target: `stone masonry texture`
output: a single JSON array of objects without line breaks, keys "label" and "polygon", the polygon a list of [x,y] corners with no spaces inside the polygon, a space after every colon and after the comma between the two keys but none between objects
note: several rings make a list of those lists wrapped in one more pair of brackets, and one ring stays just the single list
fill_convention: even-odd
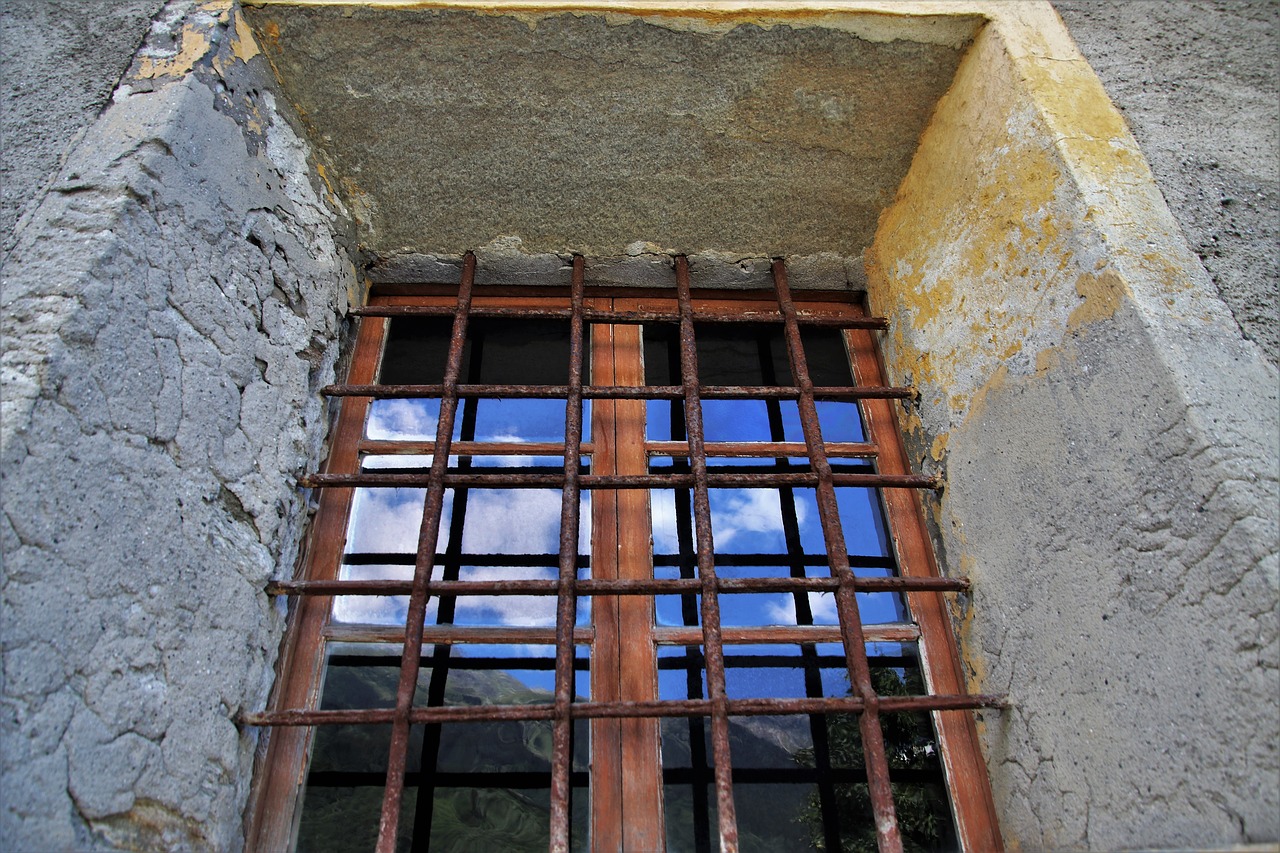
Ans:
[{"label": "stone masonry texture", "polygon": [[[333,378],[356,280],[348,219],[309,161],[309,144],[262,56],[237,37],[238,11],[229,0],[127,0],[123,2],[11,0],[0,5],[0,347],[0,850],[240,850],[255,738],[232,723],[236,711],[265,706],[284,618],[261,591],[268,578],[291,575],[308,513],[295,479],[322,457],[328,417],[315,391]],[[1002,614],[1029,614],[1012,628],[969,632],[970,655],[986,662],[985,688],[1021,694],[1029,711],[984,715],[997,798],[1012,804],[1002,818],[1025,848],[1185,847],[1276,840],[1276,664],[1274,488],[1277,450],[1246,436],[1233,448],[1203,443],[1253,425],[1207,425],[1212,409],[1190,411],[1158,334],[1128,308],[1069,340],[1063,352],[1086,369],[999,389],[952,438],[945,512],[970,520],[964,534],[1012,576],[1022,555],[1047,554],[1067,570],[1026,585],[983,585],[974,605]],[[1277,149],[1276,3],[1055,2],[1151,160],[1160,189],[1246,337],[1277,359],[1276,285]],[[1114,548],[1133,568],[1126,576],[1091,575],[1091,548]],[[1115,740],[1168,698],[1161,731],[1144,740]],[[1039,644],[1059,654],[1030,662],[1009,652]],[[1194,390],[1200,401],[1249,393],[1235,387]],[[1257,410],[1258,435],[1274,435],[1275,411]],[[1159,381],[1117,380],[1115,364]],[[1102,658],[1095,649],[1125,649],[1125,660]],[[1064,510],[1063,495],[1097,494]],[[1090,750],[1062,736],[1084,730]]]},{"label": "stone masonry texture", "polygon": [[[282,621],[261,591],[269,576],[291,573],[306,511],[292,482],[319,457],[325,424],[316,389],[331,379],[351,268],[334,241],[334,214],[308,181],[304,149],[275,108],[258,58],[247,65],[232,54],[226,13],[174,2],[155,19],[140,57],[102,115],[86,128],[27,220],[3,266],[4,368],[3,429],[3,672],[0,849],[238,849],[255,742],[231,721],[236,711],[265,703]],[[120,65],[120,55],[99,58],[106,72]],[[135,49],[133,39],[121,38],[124,59]],[[182,52],[200,49],[192,68]]]}]

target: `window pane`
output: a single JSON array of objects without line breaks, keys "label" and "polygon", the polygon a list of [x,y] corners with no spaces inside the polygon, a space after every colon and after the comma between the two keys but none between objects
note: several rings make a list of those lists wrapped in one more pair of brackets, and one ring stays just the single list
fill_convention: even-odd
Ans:
[{"label": "window pane", "polygon": [[[735,717],[729,721],[735,800],[744,850],[832,849],[835,838],[848,850],[876,850],[857,714]],[[881,722],[900,821],[909,849],[941,850],[955,847],[935,735],[928,714],[882,714]],[[709,720],[665,719],[662,724],[666,815],[670,849],[714,849],[715,795]],[[729,698],[811,696],[841,697],[849,694],[844,655],[839,644],[725,646],[726,682]],[[874,685],[881,695],[914,695],[924,693],[914,645],[881,642],[867,647]],[[705,695],[705,673],[700,646],[660,649],[660,680],[662,699],[699,698]]]}]

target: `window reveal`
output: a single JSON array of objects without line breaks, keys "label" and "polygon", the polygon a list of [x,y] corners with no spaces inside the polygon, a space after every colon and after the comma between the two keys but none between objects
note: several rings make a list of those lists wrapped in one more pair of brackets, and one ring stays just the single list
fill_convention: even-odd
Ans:
[{"label": "window reveal", "polygon": [[[348,385],[326,389],[345,398],[327,471],[308,480],[323,491],[305,577],[274,588],[297,599],[274,709],[246,721],[275,727],[258,785],[254,838],[260,850],[288,844],[302,795],[298,849],[356,849],[461,848],[473,837],[511,849],[592,850],[858,848],[902,849],[902,841],[945,843],[953,817],[960,842],[976,850],[1000,845],[969,709],[995,704],[993,697],[965,696],[940,591],[965,589],[965,581],[938,578],[912,489],[936,484],[908,472],[889,402],[911,391],[884,387],[870,331],[884,324],[833,298],[793,300],[781,262],[775,264],[775,299],[691,292],[687,263],[676,258],[677,294],[587,294],[578,257],[568,297],[543,288],[491,295],[473,287],[474,259],[468,256],[456,298],[379,296],[365,310]],[[417,518],[393,549],[370,550],[368,529]],[[558,533],[558,543],[528,531],[531,514]]]}]

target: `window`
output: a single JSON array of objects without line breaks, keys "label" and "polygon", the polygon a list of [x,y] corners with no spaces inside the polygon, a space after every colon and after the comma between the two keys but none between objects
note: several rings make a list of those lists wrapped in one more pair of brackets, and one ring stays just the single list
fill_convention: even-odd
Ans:
[{"label": "window", "polygon": [[352,850],[618,850],[943,849],[1000,847],[970,710],[998,700],[965,694],[941,592],[964,590],[965,581],[938,577],[914,490],[938,485],[907,470],[891,406],[911,391],[883,386],[871,331],[885,326],[840,294],[791,295],[783,263],[774,263],[776,294],[693,290],[686,260],[673,259],[674,291],[588,288],[577,257],[570,291],[474,287],[475,258],[467,256],[460,286],[408,288],[373,295],[361,321],[348,383],[326,391],[344,398],[326,471],[307,480],[322,493],[303,576],[274,588],[294,601],[274,707],[246,721],[270,728],[257,785],[251,842],[257,849]]}]

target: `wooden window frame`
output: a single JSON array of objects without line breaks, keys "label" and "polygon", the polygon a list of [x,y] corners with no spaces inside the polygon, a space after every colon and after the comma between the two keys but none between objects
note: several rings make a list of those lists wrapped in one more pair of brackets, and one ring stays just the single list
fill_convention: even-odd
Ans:
[{"label": "wooden window frame", "polygon": [[[408,683],[410,705],[423,643],[492,642],[557,642],[557,703],[534,710],[488,705],[490,713],[465,715],[438,708],[413,710],[416,722],[461,719],[555,719],[556,743],[553,761],[551,851],[568,851],[568,729],[572,718],[591,719],[591,850],[662,850],[664,845],[660,717],[679,715],[711,717],[722,852],[737,850],[727,726],[730,715],[766,712],[769,700],[729,700],[724,691],[723,644],[840,642],[846,650],[853,692],[851,698],[783,701],[783,713],[859,712],[881,851],[900,850],[878,720],[879,711],[926,710],[933,716],[959,841],[966,850],[999,850],[1002,844],[971,710],[1000,705],[999,697],[968,695],[943,592],[967,589],[967,580],[941,577],[923,520],[919,488],[938,484],[911,473],[893,405],[910,390],[887,388],[874,336],[883,321],[867,317],[852,295],[822,292],[791,295],[782,262],[774,264],[775,293],[691,290],[687,261],[674,258],[676,291],[584,287],[584,261],[575,258],[572,288],[474,287],[474,258],[468,254],[461,286],[388,286],[372,292],[356,339],[347,384],[325,390],[343,398],[325,471],[306,480],[321,493],[298,579],[271,585],[270,593],[291,596],[291,612],[270,710],[244,716],[244,723],[263,727],[247,825],[249,849],[287,850],[295,838],[314,724],[390,722],[407,732],[411,712],[402,695],[397,711],[318,711],[328,641],[405,642],[401,687]],[[570,320],[575,358],[591,358],[591,388],[574,371],[559,397],[579,412],[576,430],[569,416],[565,444],[537,446],[536,453],[592,457],[588,478],[565,464],[563,526],[572,525],[572,557],[562,550],[557,629],[442,626],[380,630],[329,624],[333,594],[408,593],[403,582],[339,581],[339,569],[356,485],[389,485],[359,468],[363,453],[431,453],[440,443],[370,441],[362,436],[372,398],[422,393],[375,384],[391,315],[456,312],[455,350],[471,315],[556,315]],[[702,593],[703,624],[689,628],[655,626],[654,594],[675,584],[653,580],[649,496],[651,455],[687,456],[695,473],[680,486],[693,489],[699,543],[710,541],[707,457],[761,455],[760,445],[705,444],[701,431],[700,397],[724,390],[698,386],[693,321],[709,318],[782,323],[796,380],[806,442],[771,447],[774,456],[809,456],[819,497],[834,488],[827,457],[854,456],[875,460],[876,481],[898,568],[898,577],[871,581],[852,576],[835,512],[821,512],[834,579],[822,588],[836,592],[842,624],[721,629],[717,601],[733,584],[716,580],[712,548],[699,548],[699,582],[679,588]],[[801,323],[843,329],[867,440],[857,445],[827,444],[820,437],[799,331]],[[640,321],[679,321],[686,367],[679,390],[691,428],[685,443],[649,441],[644,434],[646,396],[625,391],[645,385]],[[867,681],[866,641],[918,642],[926,697],[877,697]],[[656,658],[659,645],[702,645],[706,648],[708,700],[659,700]],[[905,595],[913,624],[861,626],[854,593],[889,588]],[[576,582],[577,490],[593,487],[591,579]],[[379,852],[394,850],[404,765],[393,743]],[[584,642],[591,645],[591,701],[571,705],[573,649]],[[442,422],[452,431],[445,407],[458,399],[456,362],[440,388]],[[445,454],[500,453],[502,448],[473,442],[465,446],[445,437]],[[574,626],[576,600],[594,594],[591,627]],[[580,442],[583,392],[592,400],[591,443]],[[433,583],[418,583],[410,603],[422,607]],[[445,462],[431,469],[443,494]],[[613,487],[592,478],[647,481]],[[596,345],[584,354],[588,330]]]}]

